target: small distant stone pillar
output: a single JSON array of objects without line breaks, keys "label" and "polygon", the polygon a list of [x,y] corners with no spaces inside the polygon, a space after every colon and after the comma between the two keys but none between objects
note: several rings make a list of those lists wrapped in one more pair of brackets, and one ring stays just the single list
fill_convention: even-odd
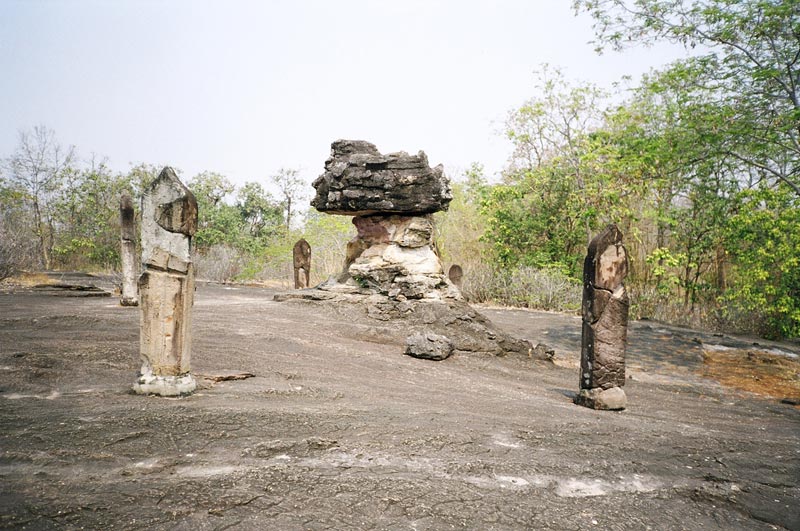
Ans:
[{"label": "small distant stone pillar", "polygon": [[460,265],[456,264],[452,264],[448,270],[448,277],[450,281],[460,289],[462,288],[463,271]]},{"label": "small distant stone pillar", "polygon": [[132,199],[128,193],[123,193],[120,202],[121,230],[121,253],[122,275],[122,286],[120,302],[121,306],[138,306],[138,295],[137,278],[138,270],[136,257],[135,240],[135,214]]},{"label": "small distant stone pillar", "polygon": [[300,239],[293,247],[293,257],[294,281],[295,289],[308,288],[310,284],[311,250],[310,244],[304,239]]},{"label": "small distant stone pillar", "polygon": [[133,388],[136,393],[166,396],[178,396],[191,393],[197,386],[190,372],[191,328],[191,314],[194,292],[194,272],[191,260],[191,242],[197,228],[197,205],[195,197],[180,181],[172,168],[166,167],[142,196],[142,223],[141,234],[143,271],[139,279],[141,314],[140,350],[142,365],[138,378]]},{"label": "small distant stone pillar", "polygon": [[626,395],[622,388],[625,383],[625,356],[629,301],[623,281],[628,272],[627,252],[622,243],[622,235],[616,225],[610,225],[590,242],[584,264],[583,283],[581,368],[579,393],[575,400],[577,404],[596,409],[609,410],[620,410],[626,407]]}]

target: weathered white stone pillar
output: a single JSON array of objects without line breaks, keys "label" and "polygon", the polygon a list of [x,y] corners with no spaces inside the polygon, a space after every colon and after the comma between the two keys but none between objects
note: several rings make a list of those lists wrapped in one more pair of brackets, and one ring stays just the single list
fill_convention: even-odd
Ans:
[{"label": "weathered white stone pillar", "polygon": [[142,196],[142,227],[141,231],[143,271],[139,279],[141,318],[140,350],[142,366],[133,391],[142,394],[155,394],[163,396],[177,396],[191,393],[197,386],[190,372],[191,330],[191,314],[194,292],[194,273],[191,258],[191,240],[197,228],[197,204],[194,196],[180,181],[172,168],[166,167]]},{"label": "weathered white stone pillar", "polygon": [[123,193],[120,202],[121,230],[121,253],[122,275],[122,285],[120,303],[123,306],[138,306],[138,292],[137,281],[138,271],[135,244],[135,215],[132,200],[128,193]]}]

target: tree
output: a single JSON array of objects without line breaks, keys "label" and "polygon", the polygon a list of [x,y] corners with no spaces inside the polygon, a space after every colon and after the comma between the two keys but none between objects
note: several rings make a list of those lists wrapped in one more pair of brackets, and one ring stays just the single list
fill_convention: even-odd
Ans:
[{"label": "tree", "polygon": [[481,204],[489,190],[482,165],[473,162],[470,167],[460,178],[452,183],[453,198],[446,211],[436,213],[436,245],[443,259],[452,264],[459,264],[466,272],[482,263],[486,257],[488,245],[482,238],[486,230],[486,221],[481,212]]},{"label": "tree", "polygon": [[282,217],[283,211],[280,205],[276,203],[272,196],[265,190],[261,184],[254,182],[248,182],[239,190],[236,204],[249,235],[253,238],[262,240],[274,234],[276,230],[282,223]]},{"label": "tree", "polygon": [[20,270],[32,267],[38,260],[40,253],[32,221],[31,210],[25,199],[25,193],[19,189],[5,184],[4,180],[0,177],[0,280],[11,276]]},{"label": "tree", "polygon": [[63,148],[56,139],[55,132],[41,125],[35,127],[30,131],[22,131],[19,135],[19,144],[13,155],[6,161],[7,171],[7,179],[10,185],[22,191],[24,200],[30,204],[33,217],[33,227],[39,246],[39,251],[42,264],[48,270],[52,264],[52,252],[54,241],[53,199],[60,193],[65,173],[72,171],[75,155],[73,146]]},{"label": "tree", "polygon": [[483,200],[483,211],[487,218],[488,228],[487,239],[493,243],[497,260],[505,267],[520,265],[540,267],[554,266],[578,276],[583,250],[597,227],[611,221],[618,222],[628,211],[629,196],[635,191],[626,176],[618,171],[614,164],[616,147],[601,130],[606,120],[604,109],[605,94],[596,87],[588,83],[569,84],[559,71],[545,67],[541,73],[536,96],[509,114],[505,131],[515,149],[504,175],[504,184],[492,188]]},{"label": "tree", "polygon": [[71,268],[90,269],[96,267],[108,269],[119,266],[119,236],[120,232],[119,199],[123,192],[131,193],[133,184],[127,175],[115,174],[109,169],[104,161],[91,160],[88,167],[68,172],[65,177],[61,193],[54,201],[55,234],[54,257],[60,265]]},{"label": "tree", "polygon": [[187,185],[194,195],[198,204],[198,229],[194,238],[195,244],[200,252],[205,252],[212,246],[220,244],[227,244],[237,247],[242,229],[242,220],[237,208],[224,200],[235,191],[235,187],[225,176],[212,172],[202,172],[188,181]]},{"label": "tree", "polygon": [[716,152],[736,159],[768,178],[782,182],[800,196],[800,5],[797,0],[639,0],[632,2],[621,0],[574,0],[576,10],[589,12],[594,19],[599,51],[607,45],[617,50],[636,43],[648,44],[661,40],[680,43],[696,52],[697,56],[687,61],[675,63],[674,68],[694,67],[702,69],[705,82],[702,86],[718,115],[726,119],[718,123],[718,135],[706,138]]},{"label": "tree", "polygon": [[285,224],[288,231],[291,227],[291,222],[294,211],[293,209],[302,198],[305,197],[305,189],[307,185],[304,180],[298,177],[298,170],[282,168],[277,173],[271,177],[272,182],[277,185],[280,192],[281,204],[285,213]]},{"label": "tree", "polygon": [[750,317],[748,321],[757,323],[756,332],[771,338],[790,337],[800,337],[800,200],[786,184],[776,187],[767,187],[763,183],[753,189],[743,190],[736,198],[740,206],[728,221],[726,227],[735,266],[730,288],[721,298],[725,302],[724,311],[729,316],[739,311]]}]

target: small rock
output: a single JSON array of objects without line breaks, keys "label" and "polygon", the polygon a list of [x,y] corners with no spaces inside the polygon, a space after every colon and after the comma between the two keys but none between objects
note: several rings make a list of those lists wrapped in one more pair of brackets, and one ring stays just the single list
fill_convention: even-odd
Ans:
[{"label": "small rock", "polygon": [[416,358],[440,361],[449,357],[453,353],[454,345],[450,339],[441,335],[430,333],[416,333],[406,338],[406,345],[405,354]]},{"label": "small rock", "polygon": [[529,350],[528,356],[534,359],[548,361],[552,361],[555,356],[555,350],[545,344],[539,343],[534,348]]},{"label": "small rock", "polygon": [[625,409],[627,400],[624,390],[620,387],[615,386],[608,389],[595,388],[591,389],[581,389],[579,393],[574,400],[576,404],[599,410],[621,410]]}]

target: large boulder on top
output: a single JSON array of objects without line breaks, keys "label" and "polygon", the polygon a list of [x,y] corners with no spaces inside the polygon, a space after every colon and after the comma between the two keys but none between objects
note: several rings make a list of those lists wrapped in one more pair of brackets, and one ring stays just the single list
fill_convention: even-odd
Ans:
[{"label": "large boulder on top", "polygon": [[425,152],[419,151],[415,156],[404,152],[381,154],[373,143],[357,140],[338,140],[332,143],[331,157],[325,162],[325,172],[312,183],[317,192],[310,205],[323,213],[361,216],[375,214],[423,214],[446,210],[452,197],[448,179],[444,175],[442,166],[430,167]]}]

